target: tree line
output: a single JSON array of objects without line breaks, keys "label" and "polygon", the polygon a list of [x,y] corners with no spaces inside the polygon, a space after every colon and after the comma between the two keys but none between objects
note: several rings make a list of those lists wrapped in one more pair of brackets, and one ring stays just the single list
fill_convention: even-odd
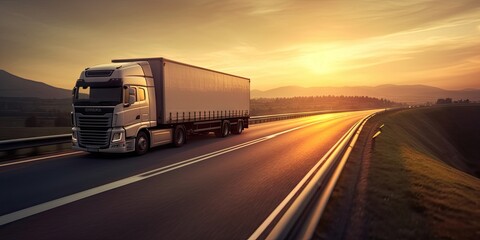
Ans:
[{"label": "tree line", "polygon": [[386,108],[401,106],[402,104],[381,98],[381,99],[365,96],[311,96],[309,97],[272,98],[265,98],[251,99],[250,103],[251,115],[263,115],[310,111],[333,110],[358,110],[363,109]]}]

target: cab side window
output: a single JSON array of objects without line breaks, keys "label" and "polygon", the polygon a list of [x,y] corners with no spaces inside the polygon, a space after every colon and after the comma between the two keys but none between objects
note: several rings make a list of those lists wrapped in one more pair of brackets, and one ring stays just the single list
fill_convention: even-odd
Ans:
[{"label": "cab side window", "polygon": [[128,103],[129,95],[129,90],[127,89],[132,89],[134,92],[135,97],[136,95],[136,102],[146,101],[146,92],[145,88],[137,87],[132,87],[132,86],[130,87],[125,89],[124,91],[124,95],[125,103]]},{"label": "cab side window", "polygon": [[137,91],[137,101],[144,101],[146,99],[146,95],[145,90],[144,88],[138,88]]}]

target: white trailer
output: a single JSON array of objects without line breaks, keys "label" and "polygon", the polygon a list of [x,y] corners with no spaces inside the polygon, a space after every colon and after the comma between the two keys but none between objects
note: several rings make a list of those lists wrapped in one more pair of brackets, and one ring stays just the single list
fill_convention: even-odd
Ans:
[{"label": "white trailer", "polygon": [[127,152],[134,151],[138,154],[143,154],[151,147],[171,143],[175,146],[181,146],[186,142],[187,136],[193,134],[214,132],[218,137],[226,137],[231,132],[239,135],[244,128],[248,128],[250,92],[250,79],[194,66],[162,58],[113,59],[111,64],[101,65],[85,69],[81,74],[74,89],[72,120],[73,120],[73,148],[93,152]]}]

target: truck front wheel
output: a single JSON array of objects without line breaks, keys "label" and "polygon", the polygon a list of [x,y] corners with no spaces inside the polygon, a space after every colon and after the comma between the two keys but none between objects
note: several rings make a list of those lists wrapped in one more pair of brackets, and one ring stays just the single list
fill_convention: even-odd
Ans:
[{"label": "truck front wheel", "polygon": [[186,141],[186,132],[184,127],[180,125],[177,125],[175,129],[173,134],[173,138],[172,140],[173,146],[178,147],[182,146]]},{"label": "truck front wheel", "polygon": [[140,131],[137,135],[135,143],[135,153],[138,155],[142,155],[146,153],[149,149],[149,143],[147,134],[143,131]]}]

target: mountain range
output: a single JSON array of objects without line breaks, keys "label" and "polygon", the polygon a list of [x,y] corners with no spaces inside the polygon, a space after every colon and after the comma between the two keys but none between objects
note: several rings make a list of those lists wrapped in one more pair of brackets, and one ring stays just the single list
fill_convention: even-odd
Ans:
[{"label": "mountain range", "polygon": [[[307,96],[366,96],[386,99],[398,102],[409,103],[418,103],[435,102],[440,98],[452,98],[453,100],[464,99],[468,99],[472,101],[480,101],[480,89],[449,90],[423,85],[381,85],[373,87],[366,86],[346,87],[308,87],[290,86],[280,87],[265,91],[255,90],[251,90],[251,98],[271,98],[284,97]],[[16,76],[4,70],[0,70],[0,97],[15,97],[49,99],[62,99],[71,98],[71,90],[54,87],[41,82],[34,81]]]},{"label": "mountain range", "polygon": [[396,102],[411,103],[422,103],[431,102],[435,103],[438,98],[452,98],[453,100],[468,99],[471,101],[480,101],[480,89],[449,90],[423,85],[396,85],[388,84],[373,87],[367,86],[345,87],[310,87],[308,88],[296,86],[290,86],[275,88],[267,91],[253,90],[251,92],[251,98],[271,98],[284,97],[307,96],[326,96],[330,95],[335,96],[365,96],[388,99]]},{"label": "mountain range", "polygon": [[71,98],[72,94],[70,90],[54,87],[41,82],[34,81],[16,76],[4,70],[0,70],[0,97],[10,97],[29,98],[52,99],[62,99]]}]

